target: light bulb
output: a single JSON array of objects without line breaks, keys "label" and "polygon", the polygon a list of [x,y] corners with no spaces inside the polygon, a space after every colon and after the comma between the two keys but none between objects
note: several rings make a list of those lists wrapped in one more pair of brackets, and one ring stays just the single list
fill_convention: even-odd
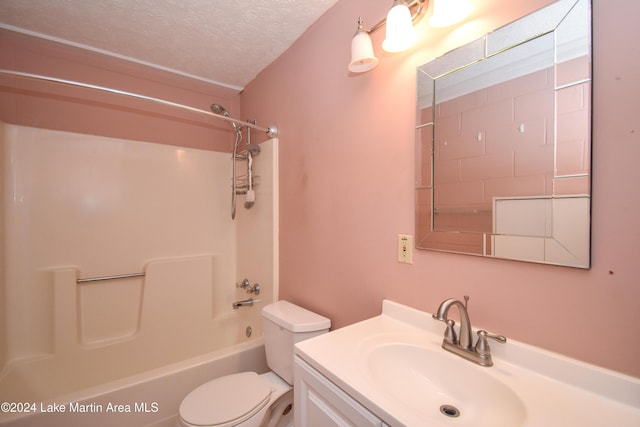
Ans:
[{"label": "light bulb", "polygon": [[461,21],[469,15],[472,8],[468,0],[445,0],[444,2],[441,0],[434,0],[433,14],[429,21],[430,26],[438,28],[447,27],[455,24]]},{"label": "light bulb", "polygon": [[417,39],[417,35],[413,25],[411,13],[408,7],[400,1],[396,0],[389,12],[386,19],[386,37],[382,44],[382,48],[388,52],[399,52],[407,49],[413,45]]}]

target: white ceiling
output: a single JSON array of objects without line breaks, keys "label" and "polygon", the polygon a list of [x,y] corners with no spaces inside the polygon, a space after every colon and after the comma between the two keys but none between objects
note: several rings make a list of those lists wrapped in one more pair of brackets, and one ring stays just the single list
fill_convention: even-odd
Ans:
[{"label": "white ceiling", "polygon": [[291,46],[300,35],[338,0],[0,0],[0,27],[26,32],[61,40],[95,50],[102,51],[241,90],[261,71]]}]

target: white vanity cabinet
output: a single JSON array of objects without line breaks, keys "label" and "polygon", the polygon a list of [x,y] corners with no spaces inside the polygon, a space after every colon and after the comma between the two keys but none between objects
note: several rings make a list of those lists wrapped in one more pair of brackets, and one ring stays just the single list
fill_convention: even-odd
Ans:
[{"label": "white vanity cabinet", "polygon": [[386,427],[387,425],[316,370],[296,355],[294,370],[294,389],[295,427]]}]

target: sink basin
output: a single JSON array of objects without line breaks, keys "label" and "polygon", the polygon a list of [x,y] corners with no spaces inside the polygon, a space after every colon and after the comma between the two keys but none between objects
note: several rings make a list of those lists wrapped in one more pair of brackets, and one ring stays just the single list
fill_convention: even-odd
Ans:
[{"label": "sink basin", "polygon": [[504,345],[492,346],[494,367],[482,367],[442,349],[443,327],[427,313],[384,300],[383,314],[295,344],[296,356],[338,387],[387,427],[565,427],[640,426],[640,379],[612,372],[512,340]]},{"label": "sink basin", "polygon": [[388,395],[413,411],[441,425],[471,426],[514,427],[524,424],[526,416],[525,406],[513,390],[489,374],[488,369],[462,360],[457,356],[440,349],[433,349],[402,343],[391,343],[371,348],[364,369],[374,382],[379,383]]}]

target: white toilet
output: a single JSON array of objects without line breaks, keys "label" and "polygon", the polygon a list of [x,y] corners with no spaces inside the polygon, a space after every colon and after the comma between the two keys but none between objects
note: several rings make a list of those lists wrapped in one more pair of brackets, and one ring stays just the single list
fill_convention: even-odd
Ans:
[{"label": "white toilet", "polygon": [[294,344],[327,332],[331,326],[329,319],[285,301],[278,301],[263,308],[262,312],[267,363],[272,371],[259,375],[254,372],[244,372],[218,378],[201,385],[186,396],[180,405],[178,425],[184,427],[230,427],[234,426],[249,427],[293,427],[293,415],[292,411],[293,399],[293,376]]}]

